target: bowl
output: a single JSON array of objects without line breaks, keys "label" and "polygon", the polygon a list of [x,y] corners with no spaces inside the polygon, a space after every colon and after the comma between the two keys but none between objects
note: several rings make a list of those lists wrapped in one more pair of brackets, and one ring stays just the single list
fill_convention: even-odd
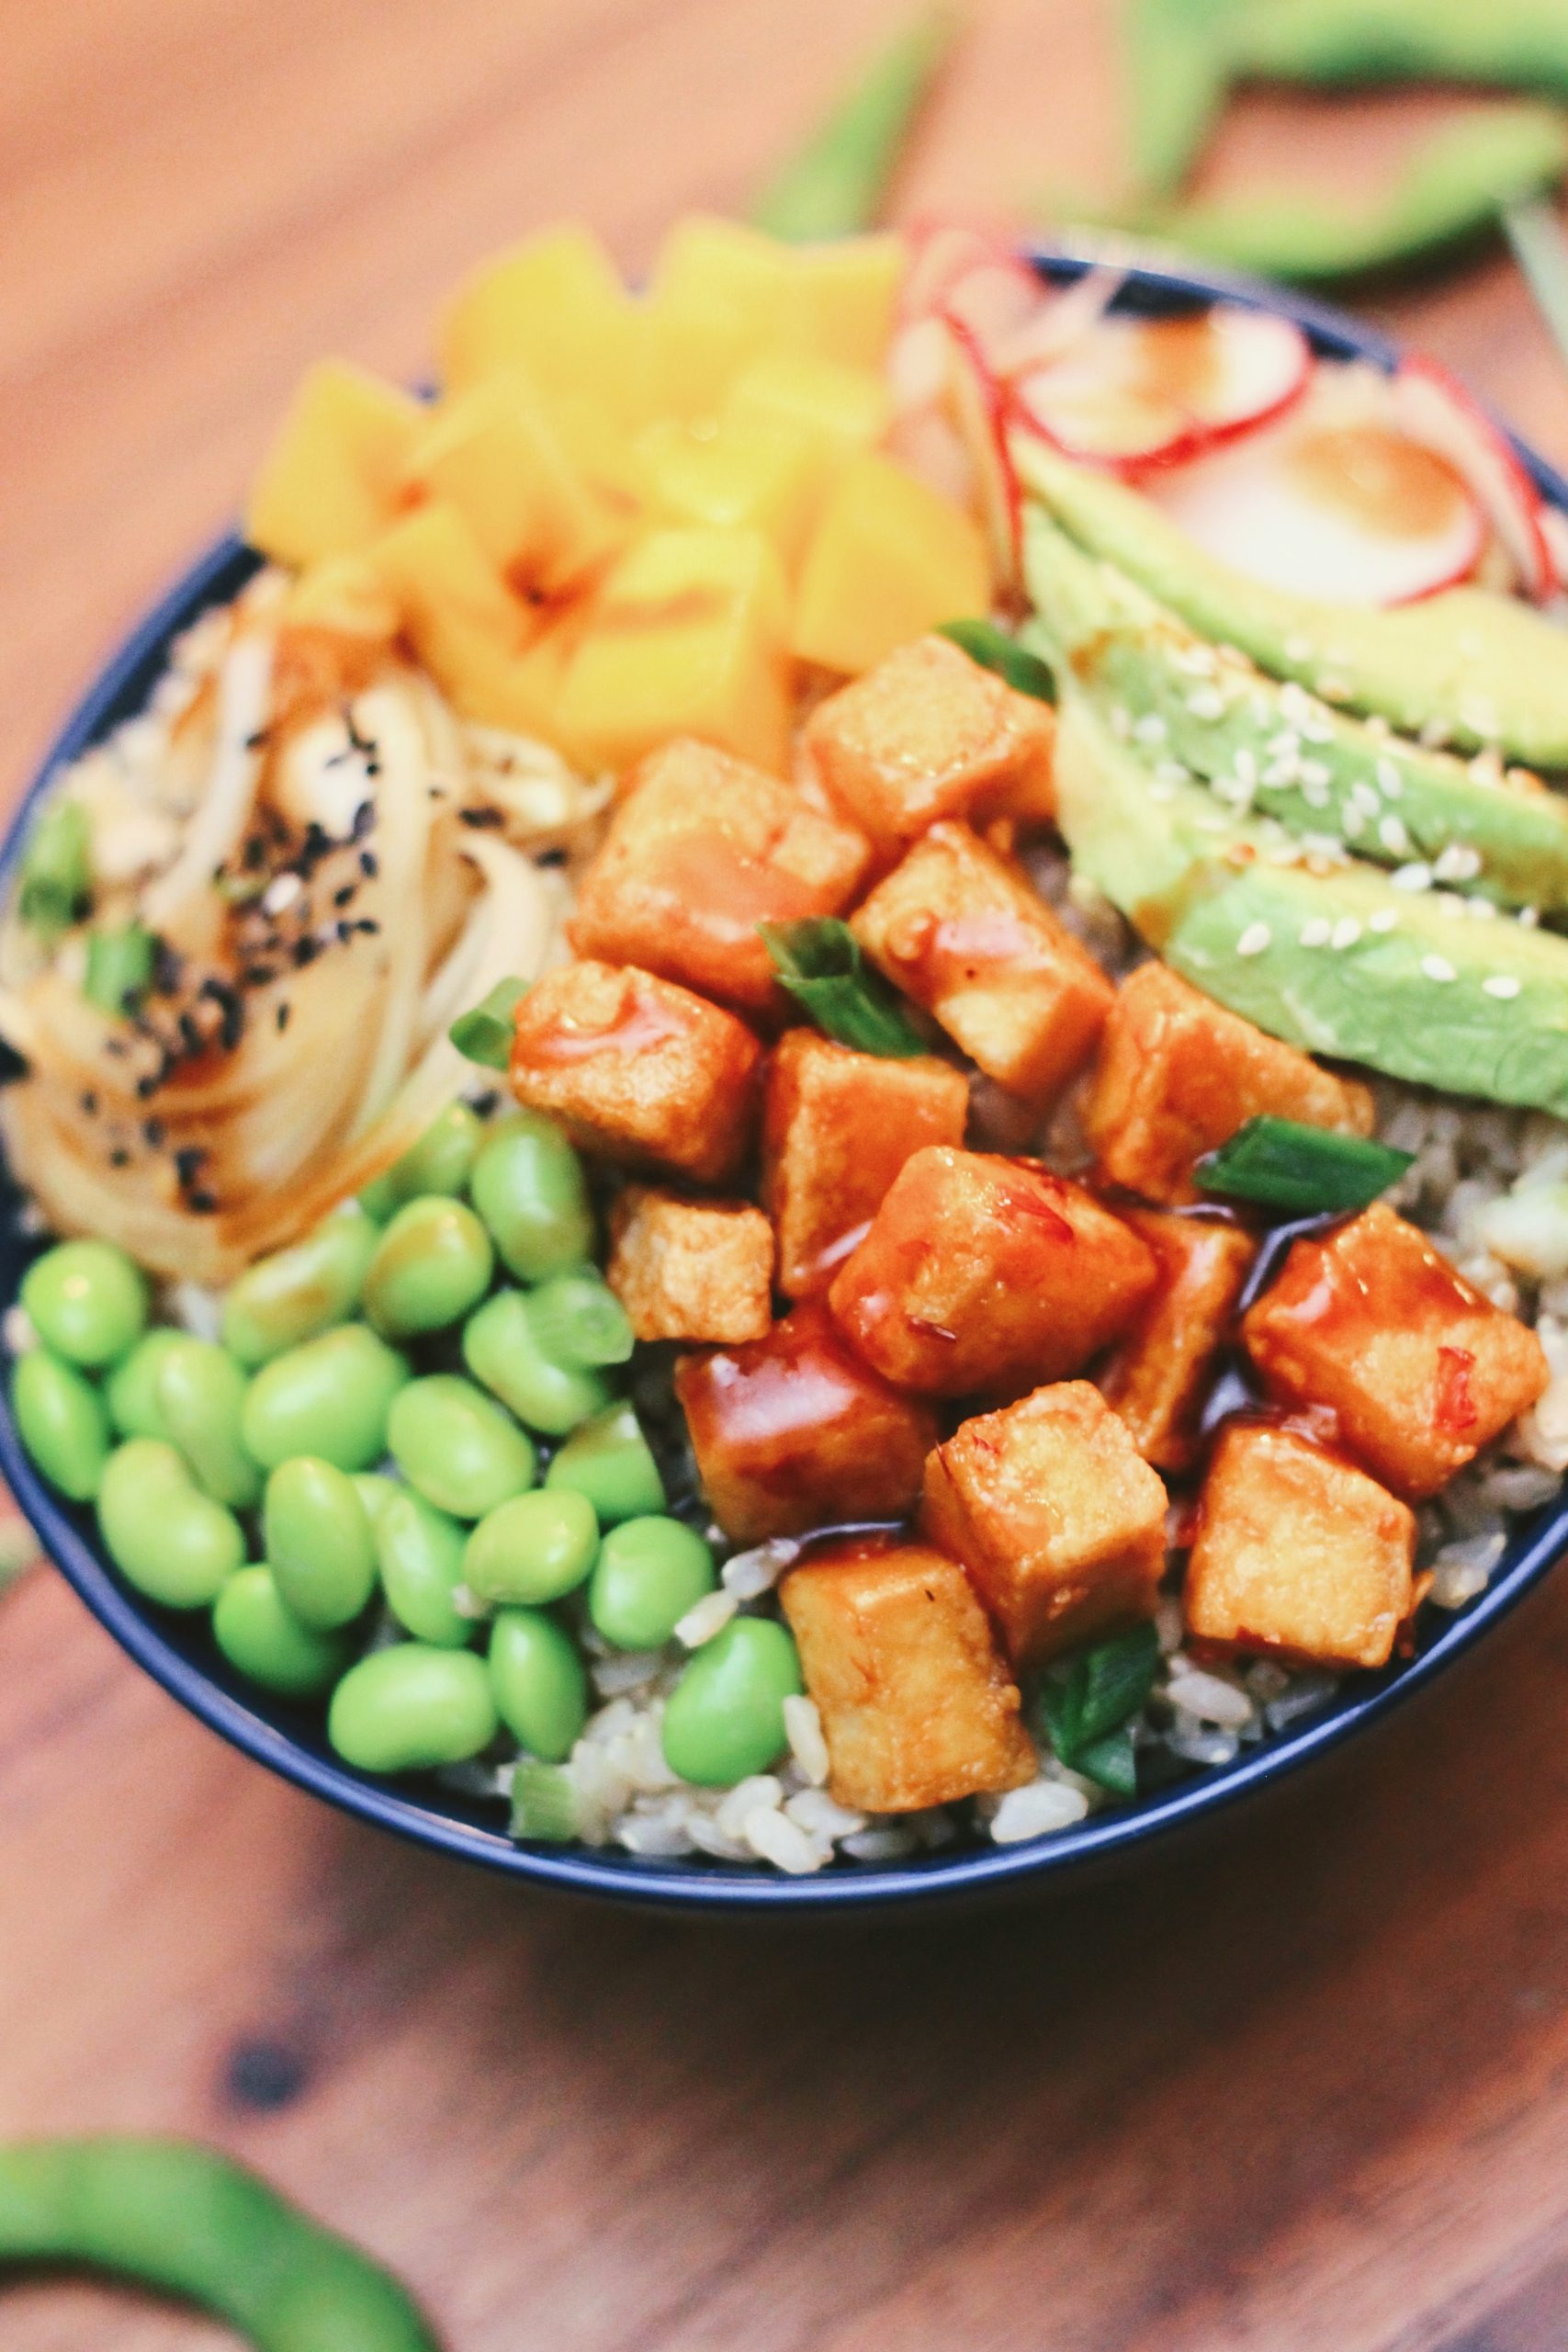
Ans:
[{"label": "bowl", "polygon": [[[422,1845],[537,1885],[694,1913],[830,1914],[1045,1889],[1089,1867],[1125,1861],[1236,1805],[1360,1733],[1446,1670],[1543,1577],[1568,1542],[1568,1490],[1517,1529],[1487,1589],[1456,1613],[1425,1612],[1411,1657],[1375,1675],[1363,1675],[1275,1739],[1150,1794],[1030,1843],[944,1849],[895,1864],[840,1863],[802,1879],[705,1859],[650,1860],[615,1850],[515,1845],[482,1805],[434,1785],[380,1781],[349,1770],[327,1748],[318,1714],[259,1694],[228,1668],[199,1619],[163,1611],[133,1592],[106,1558],[89,1514],[61,1502],[24,1454],[7,1401],[0,1401],[0,1470],[47,1553],[109,1634],[175,1699],[243,1753],[352,1815]],[[141,708],[164,665],[169,642],[207,607],[229,600],[257,567],[257,559],[232,535],[216,544],[140,624],[94,684],[55,743],[0,843],[0,889],[9,890],[30,810],[54,773]],[[1293,319],[1321,354],[1394,367],[1394,346],[1343,314],[1253,283],[1176,267],[1141,266],[1130,271],[1119,304],[1147,315],[1174,311],[1223,296]],[[38,1240],[26,1233],[23,1198],[10,1172],[0,1166],[0,1300],[12,1302]],[[1031,256],[1047,280],[1069,283],[1093,256],[1041,248]],[[1547,499],[1568,508],[1568,484],[1515,439],[1518,458]]]}]

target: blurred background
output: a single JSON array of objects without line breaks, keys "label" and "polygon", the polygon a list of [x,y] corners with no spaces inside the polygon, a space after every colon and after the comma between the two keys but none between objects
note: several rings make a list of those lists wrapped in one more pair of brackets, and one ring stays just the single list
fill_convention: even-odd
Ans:
[{"label": "blurred background", "polygon": [[[805,1933],[700,1929],[535,1901],[335,1819],[221,1748],[122,1659],[62,1585],[45,1573],[19,1580],[0,1609],[0,2131],[186,2130],[238,2152],[404,2271],[461,2352],[1530,2352],[1568,2339],[1568,1768],[1560,1735],[1568,1589],[1540,1593],[1435,1695],[1213,1845],[1013,1915]],[[0,307],[0,755],[14,795],[74,695],[145,601],[227,520],[299,368],[325,352],[417,378],[436,303],[464,265],[533,225],[581,213],[636,271],[672,212],[741,206],[902,15],[892,0],[473,0],[448,11],[398,0],[58,0],[8,11],[0,119],[5,302]],[[896,214],[1044,223],[1055,191],[1111,204],[1127,178],[1117,16],[1109,0],[978,0],[898,187]],[[1433,131],[1483,103],[1453,90],[1237,95],[1205,154],[1199,187],[1224,194],[1287,181],[1373,203]],[[1497,241],[1460,268],[1380,278],[1356,307],[1445,361],[1559,462],[1568,461],[1568,374]],[[228,2340],[198,2323],[89,2289],[24,2287],[0,2306],[5,2352],[182,2352]]]}]

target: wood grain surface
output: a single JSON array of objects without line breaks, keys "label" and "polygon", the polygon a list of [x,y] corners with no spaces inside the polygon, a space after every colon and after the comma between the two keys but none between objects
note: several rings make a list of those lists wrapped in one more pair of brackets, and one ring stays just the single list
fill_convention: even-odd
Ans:
[{"label": "wood grain surface", "polygon": [[[343,1822],[220,1747],[124,1660],[57,1579],[35,1574],[0,1604],[0,2132],[112,2127],[193,2131],[238,2152],[407,2272],[457,2352],[1532,2352],[1568,2342],[1568,1583],[1540,1593],[1464,1669],[1344,1760],[1122,1883],[999,1917],[782,1934],[689,1928],[538,1900]],[[528,225],[581,211],[636,268],[673,209],[735,203],[897,4],[889,0],[8,0],[0,97],[0,759],[14,792],[70,699],[150,594],[227,515],[296,369],[328,349],[417,374],[434,302],[464,262]],[[1006,210],[1045,186],[1106,187],[1117,157],[1109,17],[1089,0],[986,0],[902,197],[904,209]],[[1382,316],[1469,376],[1560,458],[1568,458],[1568,384],[1503,261],[1382,306]],[[1331,107],[1252,97],[1235,111],[1214,169],[1371,182],[1445,100],[1422,97]],[[29,2284],[0,2297],[5,2352],[158,2352],[220,2342],[205,2325],[95,2289]]]}]

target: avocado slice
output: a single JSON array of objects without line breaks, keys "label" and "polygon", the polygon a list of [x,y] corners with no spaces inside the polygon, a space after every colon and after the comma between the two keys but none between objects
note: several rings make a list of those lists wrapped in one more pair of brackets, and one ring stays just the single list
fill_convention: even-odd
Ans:
[{"label": "avocado slice", "polygon": [[1212,647],[1109,564],[1086,555],[1038,508],[1026,528],[1026,571],[1036,611],[1029,639],[1060,669],[1067,666],[1115,731],[1145,747],[1158,777],[1196,775],[1230,807],[1263,811],[1308,843],[1337,839],[1359,855],[1392,868],[1432,862],[1438,879],[1511,905],[1533,905],[1547,914],[1568,911],[1568,802],[1516,769],[1509,775],[1416,745],[1334,709],[1293,682],[1279,684],[1231,650]]},{"label": "avocado slice", "polygon": [[1060,457],[1034,435],[1015,435],[1010,445],[1023,482],[1081,547],[1114,563],[1206,638],[1239,648],[1270,673],[1303,684],[1326,701],[1381,717],[1409,734],[1473,751],[1494,746],[1529,766],[1568,768],[1568,635],[1516,599],[1473,588],[1455,588],[1404,607],[1366,608],[1321,603],[1255,582],[1203,552],[1149,501],[1108,475],[1083,469]]},{"label": "avocado slice", "polygon": [[1172,967],[1208,995],[1294,1046],[1447,1091],[1568,1115],[1568,942],[1496,912],[1477,920],[1473,902],[1402,892],[1381,872],[1354,860],[1339,865],[1308,855],[1257,821],[1232,822],[1200,786],[1174,786],[1162,797],[1136,752],[1120,742],[1081,689],[1065,684],[1057,747],[1058,820],[1077,870],[1089,876]]}]

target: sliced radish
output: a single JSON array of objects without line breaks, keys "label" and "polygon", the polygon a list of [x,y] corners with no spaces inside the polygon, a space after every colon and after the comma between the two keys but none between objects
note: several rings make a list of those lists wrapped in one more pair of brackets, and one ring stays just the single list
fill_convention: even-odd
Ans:
[{"label": "sliced radish", "polygon": [[910,259],[902,288],[900,312],[905,320],[939,312],[964,277],[998,272],[1013,282],[1015,302],[1026,292],[1032,303],[1042,300],[1043,288],[1035,272],[1001,236],[990,235],[971,227],[937,222],[919,225],[909,232]]},{"label": "sliced radish", "polygon": [[976,503],[987,537],[998,586],[1010,594],[1021,588],[1022,581],[1022,501],[1020,482],[1007,445],[1008,404],[1004,390],[988,366],[977,337],[954,317],[946,321],[950,349],[949,411],[972,466]]},{"label": "sliced radish", "polygon": [[1301,395],[1312,375],[1311,353],[1304,337],[1289,321],[1236,305],[1216,304],[1207,311],[1163,321],[1106,316],[1063,357],[1020,378],[1015,388],[1020,415],[1066,453],[1088,462],[1131,470],[1180,462],[1277,417]]},{"label": "sliced radish", "polygon": [[1065,356],[1097,330],[1124,282],[1124,272],[1098,266],[1089,270],[1063,290],[1047,294],[1029,317],[998,342],[988,356],[997,374],[1008,381]]},{"label": "sliced radish", "polygon": [[1393,380],[1393,413],[1405,431],[1444,458],[1469,484],[1515,566],[1523,592],[1539,604],[1549,599],[1556,588],[1555,569],[1541,528],[1542,500],[1506,440],[1454,378],[1434,362],[1418,357],[1404,362]]},{"label": "sliced radish", "polygon": [[1319,600],[1382,606],[1415,601],[1454,584],[1470,574],[1486,541],[1486,517],[1467,483],[1437,452],[1386,425],[1326,424],[1310,415],[1289,417],[1270,430],[1241,439],[1190,466],[1156,476],[1143,486],[1167,514],[1206,550],[1260,582]]},{"label": "sliced radish", "polygon": [[1554,586],[1557,593],[1568,593],[1568,514],[1555,505],[1542,504],[1538,517],[1539,525],[1554,576]]}]

